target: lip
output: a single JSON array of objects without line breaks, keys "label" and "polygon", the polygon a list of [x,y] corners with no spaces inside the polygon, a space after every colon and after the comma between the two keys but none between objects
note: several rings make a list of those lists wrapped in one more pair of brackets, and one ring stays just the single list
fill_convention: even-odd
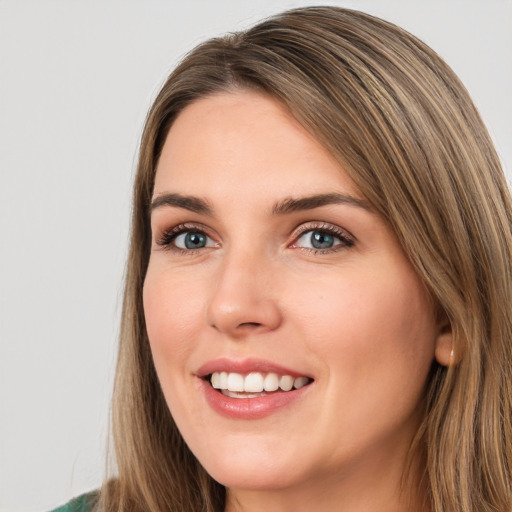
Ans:
[{"label": "lip", "polygon": [[214,372],[224,371],[245,374],[252,372],[276,373],[282,375],[289,375],[293,377],[308,376],[308,375],[285,367],[269,361],[258,359],[249,359],[238,361],[222,358],[208,362],[199,368],[196,374],[202,391],[209,406],[220,415],[232,419],[251,420],[264,418],[291,406],[309,392],[314,381],[306,386],[286,392],[272,392],[264,396],[252,398],[232,398],[224,395],[212,387],[210,383],[205,377]]},{"label": "lip", "polygon": [[224,395],[220,392],[212,387],[209,382],[204,379],[200,379],[200,386],[209,405],[214,411],[222,416],[233,419],[250,420],[265,418],[285,408],[290,406],[308,392],[312,384],[310,384],[299,389],[286,392],[274,392],[262,397],[250,398],[232,398]]}]

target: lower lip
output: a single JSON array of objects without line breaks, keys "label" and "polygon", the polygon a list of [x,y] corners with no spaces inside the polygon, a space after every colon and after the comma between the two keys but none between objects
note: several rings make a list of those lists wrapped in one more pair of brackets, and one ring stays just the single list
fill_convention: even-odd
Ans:
[{"label": "lower lip", "polygon": [[258,419],[266,417],[275,413],[291,405],[303,396],[311,386],[311,384],[295,390],[286,392],[275,392],[264,396],[252,398],[233,398],[226,396],[212,387],[208,381],[201,379],[202,384],[202,388],[208,403],[213,410],[222,416],[234,419]]}]

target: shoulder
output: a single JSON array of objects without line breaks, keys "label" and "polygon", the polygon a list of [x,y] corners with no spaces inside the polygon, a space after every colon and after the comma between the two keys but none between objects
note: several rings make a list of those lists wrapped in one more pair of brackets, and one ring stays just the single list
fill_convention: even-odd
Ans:
[{"label": "shoulder", "polygon": [[92,492],[85,494],[81,495],[73,499],[66,504],[50,512],[91,512],[97,500],[98,496],[98,492]]}]

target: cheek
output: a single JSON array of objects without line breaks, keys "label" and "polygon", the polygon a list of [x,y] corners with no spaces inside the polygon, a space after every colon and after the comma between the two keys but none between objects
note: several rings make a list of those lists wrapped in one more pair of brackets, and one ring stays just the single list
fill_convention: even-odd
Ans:
[{"label": "cheek", "polygon": [[[355,383],[363,379],[377,380],[377,375],[382,379],[415,378],[418,371],[422,374],[427,371],[433,359],[435,339],[435,325],[433,321],[433,308],[426,292],[413,271],[407,268],[399,272],[376,272],[368,269],[364,272],[346,272],[326,279],[320,284],[318,280],[288,291],[293,300],[292,307],[295,311],[290,316],[300,320],[305,342],[323,361],[329,361],[329,370],[350,382]],[[337,365],[337,372],[333,372],[333,365]],[[397,371],[390,372],[391,367]]]},{"label": "cheek", "polygon": [[186,356],[193,348],[190,342],[193,338],[192,333],[197,329],[200,313],[203,309],[200,297],[190,284],[184,280],[157,270],[150,266],[145,279],[143,291],[143,301],[146,326],[153,356],[157,370],[165,364],[165,367],[173,366],[184,360]]},{"label": "cheek", "polygon": [[157,375],[168,406],[183,435],[188,433],[187,427],[190,423],[190,417],[200,417],[199,403],[190,399],[190,393],[195,391],[190,385],[190,378],[192,371],[190,367],[191,356],[196,348],[197,333],[200,326],[199,320],[202,301],[190,286],[190,278],[186,281],[175,274],[150,266],[145,279],[143,291],[143,301],[147,332]]}]

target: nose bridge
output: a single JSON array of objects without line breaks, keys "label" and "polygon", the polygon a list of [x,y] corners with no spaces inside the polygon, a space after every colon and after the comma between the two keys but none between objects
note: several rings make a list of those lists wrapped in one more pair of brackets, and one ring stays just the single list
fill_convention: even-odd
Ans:
[{"label": "nose bridge", "polygon": [[276,290],[273,284],[276,270],[272,260],[263,248],[233,245],[226,253],[221,263],[217,281],[208,305],[208,323],[217,330],[234,337],[239,337],[250,332],[262,332],[275,329],[282,322],[276,295]]}]

